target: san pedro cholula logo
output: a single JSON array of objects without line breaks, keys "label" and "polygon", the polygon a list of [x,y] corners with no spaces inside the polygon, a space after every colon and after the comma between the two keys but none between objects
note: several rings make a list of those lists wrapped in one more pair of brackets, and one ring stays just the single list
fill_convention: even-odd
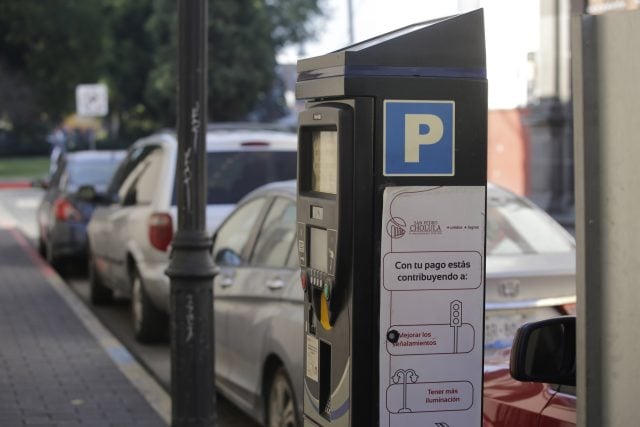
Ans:
[{"label": "san pedro cholula logo", "polygon": [[387,233],[390,237],[394,239],[398,239],[402,237],[406,234],[406,223],[404,219],[399,217],[393,217],[387,222],[386,229]]},{"label": "san pedro cholula logo", "polygon": [[438,221],[426,220],[415,220],[409,228],[410,235],[411,234],[441,235],[442,233],[441,227]]}]

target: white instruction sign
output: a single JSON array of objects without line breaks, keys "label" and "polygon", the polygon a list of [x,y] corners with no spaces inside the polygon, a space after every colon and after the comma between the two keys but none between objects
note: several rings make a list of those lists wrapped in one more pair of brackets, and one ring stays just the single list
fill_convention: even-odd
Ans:
[{"label": "white instruction sign", "polygon": [[318,352],[318,339],[311,335],[307,334],[306,337],[306,376],[312,380],[318,383],[318,373],[319,375],[318,360],[319,355]]},{"label": "white instruction sign", "polygon": [[380,358],[380,427],[415,427],[434,426],[465,427],[482,426],[481,403],[482,397],[483,355],[482,340],[484,312],[485,226],[485,186],[448,186],[444,187],[389,187],[384,191],[381,250]]}]

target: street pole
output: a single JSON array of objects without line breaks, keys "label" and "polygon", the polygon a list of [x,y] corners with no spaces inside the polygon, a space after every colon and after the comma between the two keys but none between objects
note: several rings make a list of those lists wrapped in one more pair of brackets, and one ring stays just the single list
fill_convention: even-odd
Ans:
[{"label": "street pole", "polygon": [[178,112],[177,116],[178,148],[176,182],[178,217],[177,231],[173,240],[171,261],[166,273],[171,279],[170,299],[171,311],[171,371],[172,427],[208,427],[214,425],[216,417],[215,407],[213,321],[213,285],[214,267],[209,251],[211,240],[206,231],[206,154],[207,104],[207,0],[178,0]]},{"label": "street pole", "polygon": [[351,45],[354,43],[354,19],[353,4],[353,0],[347,0],[348,4],[348,36],[349,34],[348,44]]}]

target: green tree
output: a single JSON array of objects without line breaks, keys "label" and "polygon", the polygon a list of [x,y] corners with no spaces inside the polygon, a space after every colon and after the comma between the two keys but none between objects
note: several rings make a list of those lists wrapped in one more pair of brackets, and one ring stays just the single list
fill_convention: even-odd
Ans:
[{"label": "green tree", "polygon": [[[288,43],[302,42],[313,36],[312,18],[321,16],[320,0],[212,0],[209,4],[209,73],[208,77],[209,93],[209,118],[216,121],[241,120],[255,105],[257,101],[265,97],[274,83],[277,51]],[[175,0],[160,0],[155,3],[153,16],[145,24],[155,43],[153,65],[149,73],[145,96],[150,110],[166,127],[175,124],[175,82],[177,69],[176,34],[177,28]]]},{"label": "green tree", "polygon": [[148,30],[148,21],[153,20],[154,14],[154,0],[102,0],[104,7],[105,32],[104,37],[103,72],[110,91],[111,122],[123,126],[123,134],[136,138],[141,133],[148,132],[158,125],[153,113],[149,110],[145,101],[145,93],[150,71],[152,69],[154,51],[157,47],[155,41]]},{"label": "green tree", "polygon": [[0,115],[15,126],[29,125],[36,121],[56,121],[75,108],[75,86],[81,83],[96,82],[100,76],[102,37],[101,0],[9,0],[0,2],[0,80],[4,81],[0,98]]},{"label": "green tree", "polygon": [[[0,4],[0,124],[9,123],[14,127],[56,123],[75,109],[74,87],[79,84],[101,81],[108,83],[112,124],[119,124],[124,134],[134,136],[160,126],[174,126],[176,111],[177,29],[176,0],[2,0]],[[241,120],[274,85],[275,53],[286,44],[304,41],[313,34],[312,19],[321,15],[320,0],[209,0],[209,116],[214,121]]]}]

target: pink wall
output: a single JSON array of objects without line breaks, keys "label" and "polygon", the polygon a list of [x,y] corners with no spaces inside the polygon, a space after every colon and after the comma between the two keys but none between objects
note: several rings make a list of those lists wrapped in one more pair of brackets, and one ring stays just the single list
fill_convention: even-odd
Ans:
[{"label": "pink wall", "polygon": [[529,138],[527,129],[524,127],[522,118],[526,115],[526,109],[516,109],[512,110],[495,110],[489,111],[488,120],[488,180],[507,188],[519,195],[526,195],[528,188],[528,150]]}]

